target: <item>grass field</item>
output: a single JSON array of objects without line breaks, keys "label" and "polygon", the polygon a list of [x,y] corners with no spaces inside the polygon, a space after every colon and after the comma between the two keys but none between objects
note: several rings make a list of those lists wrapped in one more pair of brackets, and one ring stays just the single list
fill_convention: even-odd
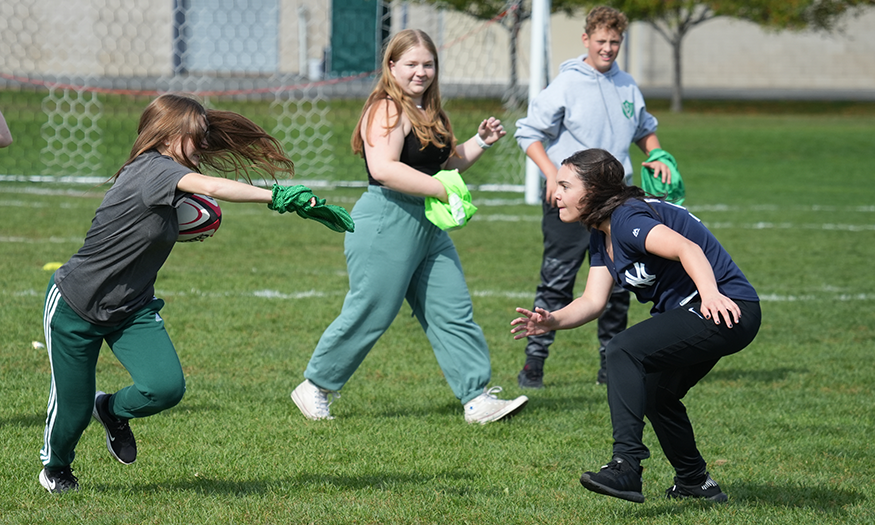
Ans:
[{"label": "grass field", "polygon": [[[336,421],[305,421],[289,398],[321,333],[338,313],[347,286],[341,236],[311,221],[271,212],[263,206],[223,204],[225,220],[218,234],[206,242],[178,246],[157,278],[158,295],[167,301],[163,314],[187,376],[187,392],[179,407],[132,423],[141,454],[133,466],[120,465],[108,454],[102,429],[92,423],[81,440],[74,466],[83,490],[60,498],[47,493],[37,481],[50,373],[46,353],[31,346],[43,340],[41,316],[48,262],[63,262],[79,248],[103,189],[49,184],[0,183],[0,438],[0,523],[184,524],[199,523],[265,524],[269,523],[770,524],[875,523],[875,447],[872,443],[875,384],[875,196],[870,165],[875,129],[872,106],[782,109],[780,105],[687,104],[682,116],[659,111],[661,143],[679,159],[688,191],[688,204],[724,244],[763,297],[764,324],[751,347],[724,360],[686,398],[711,473],[731,499],[728,504],[675,503],[661,498],[673,475],[648,426],[644,435],[653,457],[644,463],[644,505],[594,495],[580,487],[578,477],[610,459],[611,433],[604,388],[593,384],[598,364],[594,326],[560,333],[546,368],[546,389],[531,392],[528,408],[510,422],[482,426],[465,425],[461,408],[443,379],[424,335],[406,305],[332,407]],[[523,342],[513,341],[508,330],[514,307],[531,305],[540,263],[539,207],[523,205],[521,195],[476,193],[479,213],[468,227],[452,234],[460,253],[479,322],[491,346],[494,385],[504,386],[506,396],[520,395],[515,376],[523,362]],[[106,348],[98,364],[98,388],[111,392],[129,383],[128,375]],[[350,209],[362,190],[337,189],[319,194]],[[633,304],[633,321],[648,316],[646,305]]]},{"label": "grass field", "polygon": [[[152,98],[114,95],[95,95],[95,107],[99,101],[99,112],[92,107],[93,117],[86,117],[81,106],[76,106],[80,113],[73,112],[65,118],[45,115],[44,108],[47,104],[44,92],[0,90],[0,108],[13,131],[16,142],[16,154],[0,154],[0,175],[83,175],[109,178],[127,158],[134,139],[140,114]],[[361,111],[362,100],[347,99],[331,100],[325,127],[332,131],[326,140],[332,159],[315,159],[324,153],[313,147],[296,150],[290,144],[300,144],[295,140],[278,134],[295,160],[300,178],[348,181],[359,179],[361,159],[351,152],[349,141]],[[491,114],[510,120],[516,120],[505,116],[499,100],[454,99],[446,101],[445,108],[451,117],[456,135],[462,140],[471,137],[482,119]],[[274,132],[280,111],[265,101],[240,101],[213,98],[209,100],[210,108],[240,112],[267,130]],[[495,164],[496,156],[490,155],[479,161],[466,180],[470,184],[493,183],[521,183],[522,179],[509,182],[505,176],[486,176]],[[290,108],[284,118],[307,119],[309,105],[303,102]],[[49,148],[57,154],[57,158],[46,153],[48,146],[46,135],[54,135],[54,131],[44,133],[49,126],[57,126],[58,135]],[[92,130],[96,140],[82,140],[86,130],[92,121],[99,132]],[[85,157],[91,159],[86,172],[81,172],[80,165]],[[513,145],[509,150],[521,160],[524,154]],[[305,124],[295,120],[303,129],[294,128],[296,133],[306,134]],[[315,177],[308,166],[318,166]],[[508,129],[512,129],[512,122],[507,122]]]}]

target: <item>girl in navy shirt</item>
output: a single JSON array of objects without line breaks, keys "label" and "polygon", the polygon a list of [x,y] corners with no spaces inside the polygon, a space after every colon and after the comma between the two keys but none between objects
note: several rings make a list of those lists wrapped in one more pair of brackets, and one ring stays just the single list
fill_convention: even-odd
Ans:
[{"label": "girl in navy shirt", "polygon": [[516,308],[523,316],[512,321],[515,339],[562,329],[573,329],[597,318],[604,309],[614,283],[634,293],[642,303],[653,302],[652,317],[620,333],[607,346],[608,400],[611,414],[614,442],[612,460],[597,472],[584,472],[580,482],[591,491],[636,502],[643,502],[641,464],[650,454],[642,439],[645,415],[650,420],[664,453],[676,471],[675,484],[665,492],[668,498],[702,498],[719,502],[729,499],[707,472],[707,464],[697,449],[692,427],[681,399],[722,357],[743,350],[754,338],[760,326],[761,316],[757,293],[723,247],[698,219],[682,207],[646,197],[641,188],[623,185],[624,167],[606,150],[591,149],[577,152],[563,162],[558,174],[557,206],[563,222],[581,221],[592,233],[590,242],[591,264],[584,294],[566,307],[553,312]]}]

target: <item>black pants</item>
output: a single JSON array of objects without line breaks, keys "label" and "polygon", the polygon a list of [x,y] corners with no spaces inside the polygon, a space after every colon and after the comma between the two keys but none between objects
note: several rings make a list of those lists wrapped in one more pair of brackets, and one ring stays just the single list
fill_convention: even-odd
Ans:
[{"label": "black pants", "polygon": [[[564,223],[559,218],[558,209],[543,201],[542,231],[544,242],[544,249],[541,270],[541,282],[536,291],[533,307],[541,307],[548,311],[555,311],[568,305],[574,298],[573,291],[577,275],[589,248],[590,233],[580,222]],[[626,328],[630,298],[629,293],[616,285],[605,311],[598,320],[598,338],[602,352],[611,339]],[[556,332],[549,332],[541,335],[528,337],[525,355],[544,359],[548,358],[550,345],[554,342]]]},{"label": "black pants", "polygon": [[721,357],[741,351],[753,340],[760,326],[761,314],[759,302],[736,301],[742,312],[740,322],[729,329],[723,319],[719,325],[701,315],[698,303],[687,305],[650,318],[627,329],[613,339],[607,346],[608,397],[613,429],[613,453],[635,465],[650,455],[642,440],[645,414],[651,423],[666,457],[675,469],[679,480],[693,484],[703,480],[707,465],[697,449],[691,423],[681,400],[691,388],[711,370]]}]

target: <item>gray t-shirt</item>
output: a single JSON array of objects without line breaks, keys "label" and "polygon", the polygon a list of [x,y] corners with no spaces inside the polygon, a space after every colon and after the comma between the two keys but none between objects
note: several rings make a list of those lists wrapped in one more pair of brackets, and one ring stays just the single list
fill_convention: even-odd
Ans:
[{"label": "gray t-shirt", "polygon": [[175,244],[179,231],[176,209],[187,193],[177,190],[178,181],[192,170],[153,150],[142,154],[124,169],[106,195],[96,212],[82,248],[55,273],[55,281],[64,299],[83,319],[98,325],[117,325],[154,298],[154,284],[159,270],[166,260]]}]

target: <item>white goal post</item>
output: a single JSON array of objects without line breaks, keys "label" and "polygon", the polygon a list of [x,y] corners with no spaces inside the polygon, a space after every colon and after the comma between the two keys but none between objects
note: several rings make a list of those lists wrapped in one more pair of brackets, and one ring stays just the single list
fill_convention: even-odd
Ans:
[{"label": "white goal post", "polygon": [[[550,8],[551,4],[550,0],[533,0],[532,10],[530,75],[528,95],[530,101],[548,84],[549,58]],[[541,173],[536,164],[531,159],[526,158],[525,181],[524,185],[525,203],[530,204],[537,204],[540,200]]]}]

